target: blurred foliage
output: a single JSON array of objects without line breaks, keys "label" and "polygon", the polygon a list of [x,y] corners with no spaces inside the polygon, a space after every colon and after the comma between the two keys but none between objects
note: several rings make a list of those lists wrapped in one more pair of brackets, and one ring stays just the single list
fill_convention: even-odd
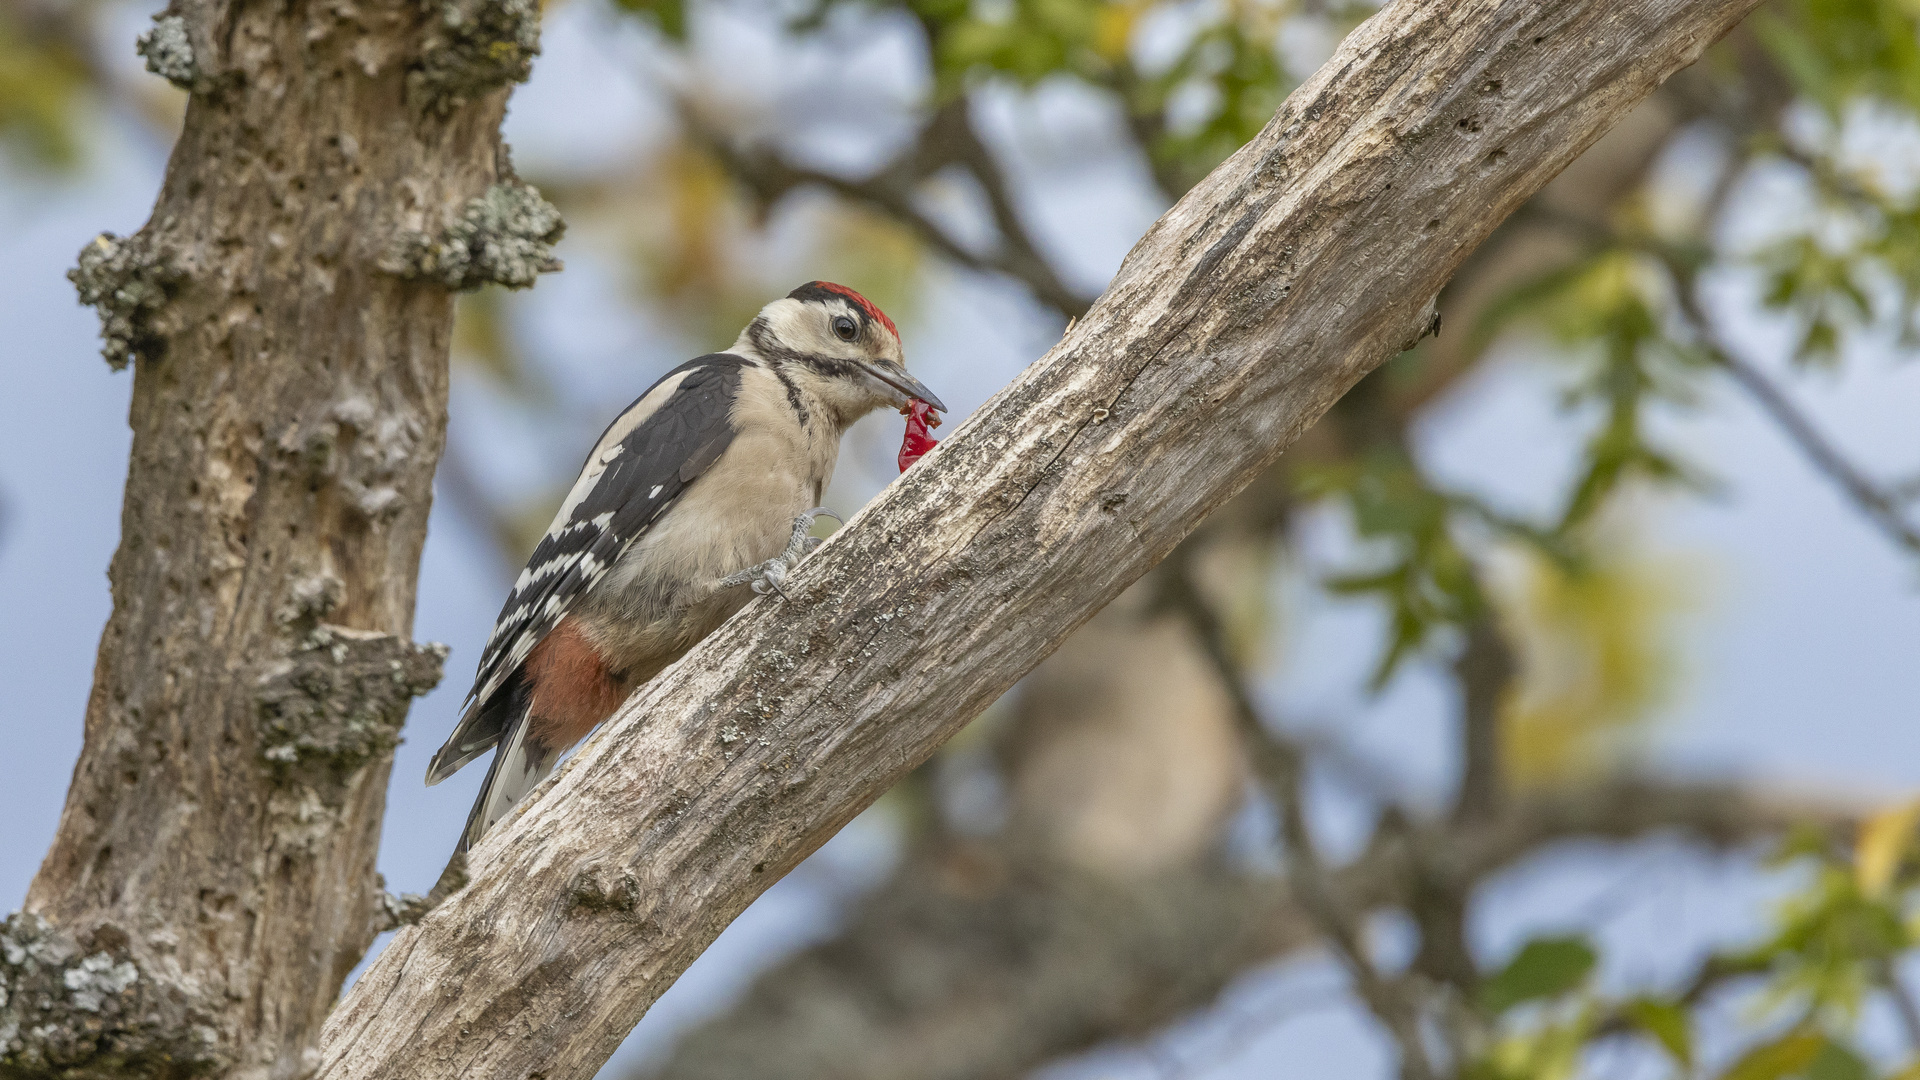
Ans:
[{"label": "blurred foliage", "polygon": [[[1506,291],[1470,330],[1472,351],[1482,353],[1517,330],[1530,332],[1565,375],[1560,405],[1587,434],[1556,519],[1505,524],[1479,500],[1434,485],[1409,465],[1359,461],[1307,473],[1304,494],[1342,499],[1360,539],[1391,554],[1384,568],[1332,576],[1334,591],[1373,595],[1389,613],[1387,639],[1373,685],[1382,687],[1404,660],[1434,642],[1451,642],[1486,600],[1476,590],[1501,538],[1523,537],[1551,559],[1524,589],[1502,601],[1529,669],[1506,717],[1509,771],[1524,782],[1540,780],[1599,750],[1591,735],[1628,729],[1660,701],[1671,673],[1655,645],[1683,590],[1667,576],[1630,572],[1605,560],[1592,523],[1624,492],[1645,487],[1712,492],[1713,480],[1656,436],[1659,421],[1695,407],[1726,360],[1695,298],[1702,279],[1747,276],[1758,283],[1760,303],[1791,320],[1795,366],[1833,368],[1855,336],[1893,331],[1909,346],[1916,344],[1916,298],[1920,298],[1920,201],[1845,153],[1847,125],[1876,123],[1920,138],[1920,5],[1904,0],[1791,0],[1771,5],[1757,21],[1762,55],[1826,120],[1782,129],[1773,118],[1709,110],[1709,128],[1730,150],[1706,207],[1681,227],[1656,228],[1643,197],[1623,199],[1605,219],[1554,220],[1576,242],[1572,257]],[[1729,244],[1721,232],[1727,203],[1745,176],[1782,166],[1797,173],[1813,201],[1809,214],[1772,221],[1759,239]],[[1735,83],[1773,77],[1723,45],[1701,73],[1720,82],[1708,91],[1735,103],[1752,96]]]},{"label": "blurred foliage", "polygon": [[[1140,0],[808,0],[786,13],[788,29],[797,34],[820,32],[840,8],[866,15],[897,13],[912,19],[922,30],[931,76],[927,107],[995,81],[1027,89],[1061,77],[1119,96],[1156,164],[1192,183],[1249,139],[1269,120],[1286,93],[1306,73],[1287,71],[1273,44],[1282,25],[1303,15],[1322,22],[1335,39],[1372,12],[1374,3],[1309,0],[1232,0],[1209,4]],[[619,7],[647,19],[671,41],[683,44],[697,31],[686,0],[615,0]],[[1151,21],[1164,37],[1178,36],[1178,48],[1143,63],[1140,28]]]},{"label": "blurred foliage", "polygon": [[1597,962],[1597,955],[1592,947],[1582,939],[1573,937],[1549,937],[1528,941],[1506,967],[1486,980],[1481,987],[1479,1007],[1497,1015],[1526,1003],[1563,995],[1583,985]]},{"label": "blurred foliage", "polygon": [[1524,312],[1526,318],[1549,329],[1576,372],[1561,401],[1567,409],[1590,407],[1602,417],[1586,440],[1583,457],[1558,526],[1569,530],[1586,522],[1623,484],[1636,479],[1659,484],[1700,478],[1648,435],[1648,414],[1653,404],[1691,405],[1704,367],[1696,349],[1670,335],[1664,316],[1673,285],[1653,262],[1629,251],[1607,250],[1515,292],[1498,315]]},{"label": "blurred foliage", "polygon": [[79,121],[81,100],[88,89],[90,74],[77,42],[52,28],[33,26],[22,9],[0,4],[0,142],[11,156],[35,168],[69,169],[79,162],[82,145]]},{"label": "blurred foliage", "polygon": [[[1118,96],[1166,188],[1190,185],[1253,136],[1270,119],[1288,90],[1307,73],[1287,71],[1274,45],[1281,26],[1312,7],[1312,17],[1337,25],[1335,38],[1371,12],[1369,4],[1307,4],[1296,0],[1236,0],[1204,5],[1126,0],[909,0],[906,5],[929,38],[936,99],[963,93],[970,87],[999,80],[1027,89],[1063,76]],[[1181,38],[1176,48],[1146,60],[1139,46],[1140,27],[1154,21],[1162,38]],[[884,6],[868,0],[816,0],[820,11],[837,3]]]},{"label": "blurred foliage", "polygon": [[539,176],[538,185],[594,247],[628,267],[635,300],[666,327],[685,335],[689,347],[704,351],[727,346],[766,301],[809,279],[835,280],[861,291],[902,324],[915,312],[923,249],[900,223],[836,199],[812,199],[771,223],[762,209],[745,199],[711,155],[689,142],[676,140],[658,147],[645,159],[608,175],[591,177]]},{"label": "blurred foliage", "polygon": [[[1766,13],[1759,25],[1768,47],[1802,97],[1822,107],[1828,122],[1804,146],[1760,132],[1752,141],[1756,158],[1786,160],[1801,168],[1817,199],[1816,214],[1750,255],[1766,275],[1765,303],[1796,316],[1807,329],[1794,355],[1801,362],[1833,360],[1842,333],[1867,328],[1876,320],[1896,323],[1906,344],[1914,344],[1914,313],[1920,282],[1920,194],[1914,183],[1888,185],[1880,173],[1881,162],[1846,154],[1842,134],[1847,125],[1874,124],[1876,138],[1911,139],[1920,120],[1920,5],[1907,0],[1800,0]],[[1872,303],[1870,285],[1877,280],[1898,285],[1897,303],[1890,311]]]},{"label": "blurred foliage", "polygon": [[1347,503],[1355,533],[1384,556],[1379,567],[1332,576],[1325,584],[1338,595],[1372,595],[1384,601],[1390,614],[1389,638],[1370,682],[1377,691],[1385,685],[1405,658],[1425,644],[1437,627],[1463,625],[1482,615],[1486,602],[1469,558],[1455,536],[1455,500],[1430,486],[1413,462],[1398,452],[1378,451],[1351,462],[1303,469],[1300,481],[1302,494],[1312,498],[1339,497]]},{"label": "blurred foliage", "polygon": [[1862,98],[1886,99],[1920,111],[1920,36],[1916,36],[1916,19],[1920,19],[1920,7],[1906,0],[1788,0],[1758,14],[1755,24],[1766,44],[1802,94],[1837,115],[1852,102]]},{"label": "blurred foliage", "polygon": [[[1915,844],[1920,802],[1902,802],[1869,819],[1851,851],[1810,830],[1791,838],[1771,860],[1777,872],[1799,882],[1777,906],[1770,932],[1750,946],[1706,956],[1687,985],[1665,993],[1618,996],[1596,986],[1597,951],[1582,937],[1547,937],[1528,942],[1502,971],[1486,980],[1477,1003],[1488,1026],[1485,1051],[1465,1072],[1476,1080],[1560,1080],[1578,1075],[1600,1046],[1628,1039],[1665,1059],[1672,1076],[1732,1080],[1909,1080],[1920,1073],[1913,1001],[1893,977],[1894,965],[1920,942],[1920,850]],[[1743,1045],[1714,1049],[1715,1063],[1701,1060],[1696,1012],[1714,1001],[1727,1001],[1746,1014],[1752,1038]],[[1873,1046],[1863,1025],[1869,1004],[1878,999],[1901,1017],[1903,1052],[1890,1056],[1883,1037]]]},{"label": "blurred foliage", "polygon": [[765,299],[767,285],[744,271],[743,248],[753,245],[754,231],[746,209],[735,197],[730,179],[710,157],[687,145],[673,145],[658,154],[641,183],[648,190],[637,197],[625,194],[607,207],[627,215],[643,208],[646,218],[625,235],[635,262],[642,270],[642,293],[675,311],[682,326],[696,329],[717,347],[747,322]]},{"label": "blurred foliage", "polygon": [[1507,775],[1517,785],[1532,788],[1614,768],[1655,707],[1667,701],[1678,673],[1671,626],[1690,598],[1689,579],[1676,565],[1659,563],[1633,551],[1630,522],[1605,530],[1590,559],[1572,566],[1542,557],[1533,549],[1515,547],[1511,560],[1517,571],[1496,592],[1507,621],[1507,634],[1519,655],[1520,671],[1501,716]]}]

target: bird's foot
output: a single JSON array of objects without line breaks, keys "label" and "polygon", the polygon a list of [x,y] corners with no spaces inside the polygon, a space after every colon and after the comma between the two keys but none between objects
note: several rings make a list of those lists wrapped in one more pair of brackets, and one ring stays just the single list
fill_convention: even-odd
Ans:
[{"label": "bird's foot", "polygon": [[825,507],[815,507],[796,517],[793,522],[793,529],[789,543],[781,554],[758,565],[741,571],[722,580],[721,587],[728,588],[750,584],[755,594],[764,595],[771,592],[785,599],[789,599],[782,586],[795,565],[824,541],[809,535],[814,520],[822,515],[844,524],[838,516]]}]

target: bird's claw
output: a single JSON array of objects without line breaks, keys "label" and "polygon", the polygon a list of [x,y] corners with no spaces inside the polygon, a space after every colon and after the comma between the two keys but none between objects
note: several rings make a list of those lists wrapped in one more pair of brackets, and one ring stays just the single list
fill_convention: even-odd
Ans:
[{"label": "bird's claw", "polygon": [[771,592],[786,600],[791,599],[781,586],[798,562],[819,547],[824,541],[809,535],[814,520],[821,516],[830,517],[837,522],[845,524],[836,514],[824,507],[815,507],[796,517],[789,543],[781,554],[758,565],[731,575],[722,581],[722,587],[733,587],[746,584],[759,596]]}]

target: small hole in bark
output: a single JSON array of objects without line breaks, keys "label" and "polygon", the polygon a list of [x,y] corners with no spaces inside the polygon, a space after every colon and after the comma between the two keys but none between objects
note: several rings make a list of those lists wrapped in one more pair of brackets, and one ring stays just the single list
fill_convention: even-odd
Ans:
[{"label": "small hole in bark", "polygon": [[1459,129],[1470,133],[1479,132],[1482,128],[1482,124],[1478,117],[1467,117],[1461,119],[1457,125]]},{"label": "small hole in bark", "polygon": [[1503,149],[1496,149],[1487,156],[1484,162],[1485,167],[1489,169],[1496,168],[1503,164],[1504,160],[1508,153]]},{"label": "small hole in bark", "polygon": [[756,874],[764,873],[765,869],[765,863],[756,863],[751,871]]},{"label": "small hole in bark", "polygon": [[1503,87],[1502,81],[1498,79],[1490,79],[1483,84],[1481,88],[1483,93],[1492,94],[1500,92]]},{"label": "small hole in bark", "polygon": [[1437,231],[1441,223],[1439,218],[1429,220],[1426,224],[1425,231],[1430,233]]}]

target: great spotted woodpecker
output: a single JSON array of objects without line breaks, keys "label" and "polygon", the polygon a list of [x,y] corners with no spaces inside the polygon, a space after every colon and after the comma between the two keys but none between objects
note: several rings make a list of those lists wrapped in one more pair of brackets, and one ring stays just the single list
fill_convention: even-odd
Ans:
[{"label": "great spotted woodpecker", "polygon": [[701,356],[669,372],[615,419],[597,442],[542,540],[510,592],[483,652],[461,719],[428,767],[427,784],[436,784],[491,747],[498,748],[458,846],[464,852],[552,769],[559,757],[612,714],[632,691],[677,659],[758,593],[778,591],[792,566],[818,543],[807,534],[832,473],[842,435],[855,420],[881,406],[901,408],[918,398],[945,412],[937,397],[905,370],[897,327],[873,303],[849,288],[816,280],[765,306],[726,352]]}]

